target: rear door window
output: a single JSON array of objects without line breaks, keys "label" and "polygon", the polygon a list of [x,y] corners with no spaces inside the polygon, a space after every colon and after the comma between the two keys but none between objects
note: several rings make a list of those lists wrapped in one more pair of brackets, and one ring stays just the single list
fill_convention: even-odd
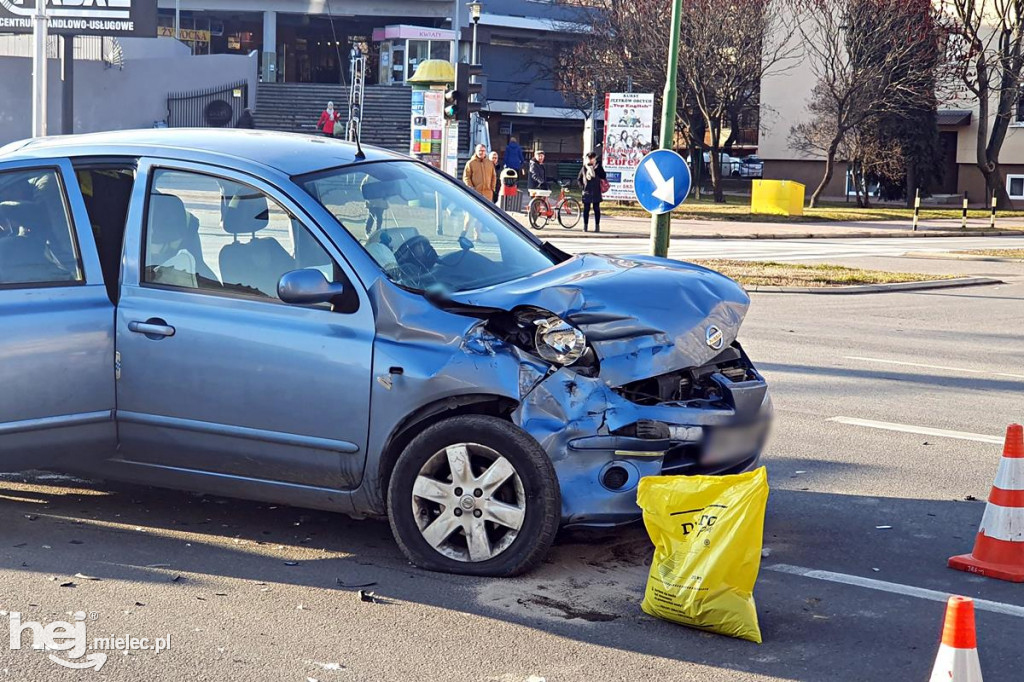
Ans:
[{"label": "rear door window", "polygon": [[0,287],[11,288],[53,285],[69,285],[83,282],[84,277],[65,192],[58,169],[54,168],[24,169],[0,172]]}]

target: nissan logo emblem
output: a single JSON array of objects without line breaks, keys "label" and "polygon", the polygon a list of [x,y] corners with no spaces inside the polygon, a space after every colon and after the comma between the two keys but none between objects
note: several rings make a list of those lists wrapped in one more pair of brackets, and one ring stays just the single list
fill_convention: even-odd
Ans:
[{"label": "nissan logo emblem", "polygon": [[712,325],[706,328],[706,342],[708,346],[715,350],[719,350],[722,348],[724,341],[724,336],[722,332],[718,327]]}]

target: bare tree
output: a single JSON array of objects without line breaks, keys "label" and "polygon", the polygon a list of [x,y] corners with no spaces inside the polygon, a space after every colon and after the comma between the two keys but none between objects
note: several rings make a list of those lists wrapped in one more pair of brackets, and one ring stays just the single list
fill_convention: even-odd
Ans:
[{"label": "bare tree", "polygon": [[762,78],[780,73],[793,66],[800,53],[798,43],[792,39],[796,30],[787,0],[684,0],[678,80],[690,94],[695,108],[702,118],[706,134],[710,138],[711,178],[715,201],[724,202],[721,180],[721,152],[727,141],[722,133],[744,108],[758,101]]},{"label": "bare tree", "polygon": [[929,0],[798,0],[800,15],[799,27],[817,83],[808,106],[812,121],[798,124],[791,129],[790,142],[797,149],[816,151],[825,157],[823,177],[811,196],[809,205],[814,208],[832,178],[837,157],[846,137],[856,132],[862,136],[867,132],[864,127],[885,116],[899,116],[906,109],[932,97],[935,77],[935,44],[938,37],[930,18]]},{"label": "bare tree", "polygon": [[[717,201],[722,201],[720,153],[735,137],[739,117],[743,109],[758,105],[761,77],[780,70],[783,63],[796,57],[793,29],[781,8],[793,0],[684,0],[674,142],[685,144],[694,163],[700,165],[706,138],[710,138],[712,183]],[[558,89],[575,107],[588,107],[592,93],[622,88],[629,79],[636,91],[656,93],[655,112],[660,112],[668,49],[671,0],[594,0],[579,21],[589,29],[572,37],[576,39],[558,46],[551,64]]]},{"label": "bare tree", "polygon": [[988,196],[995,194],[1000,207],[1009,207],[1009,198],[1002,180],[999,155],[1010,125],[1014,120],[1021,97],[1022,71],[1024,67],[1024,0],[941,0],[942,16],[949,37],[947,53],[951,66],[952,84],[973,96],[978,106],[978,123],[976,145],[976,163],[986,182]]}]

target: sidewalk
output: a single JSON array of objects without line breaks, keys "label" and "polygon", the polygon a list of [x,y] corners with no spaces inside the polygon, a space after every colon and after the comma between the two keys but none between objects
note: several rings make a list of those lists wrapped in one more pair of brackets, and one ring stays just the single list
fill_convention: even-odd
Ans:
[{"label": "sidewalk", "polygon": [[[1018,229],[1000,229],[1000,221],[996,220],[996,231],[990,230],[988,219],[969,219],[967,231],[961,229],[959,220],[936,220],[922,221],[916,233],[912,229],[912,220],[835,222],[772,222],[768,223],[672,218],[672,238],[741,239],[800,239],[823,238],[1008,236],[1024,236],[1024,232],[1019,219],[1007,219],[1001,222],[1008,228],[1012,226]],[[598,236],[612,238],[644,238],[650,235],[650,218],[606,216],[602,218],[601,233],[583,232],[582,220],[571,230],[564,229],[553,219],[545,229],[535,233],[546,238],[581,238]],[[527,215],[513,212],[512,216],[524,226],[529,227]]]}]

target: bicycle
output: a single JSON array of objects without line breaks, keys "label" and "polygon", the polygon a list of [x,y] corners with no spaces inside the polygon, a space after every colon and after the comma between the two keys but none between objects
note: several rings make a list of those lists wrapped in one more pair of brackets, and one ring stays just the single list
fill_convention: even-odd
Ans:
[{"label": "bicycle", "polygon": [[529,223],[533,229],[540,230],[546,227],[549,220],[557,215],[558,222],[565,229],[572,229],[579,223],[582,213],[582,206],[580,201],[568,195],[566,189],[570,183],[563,181],[558,181],[561,189],[558,199],[553,207],[549,200],[552,191],[535,189],[528,190],[531,198],[528,208]]}]

